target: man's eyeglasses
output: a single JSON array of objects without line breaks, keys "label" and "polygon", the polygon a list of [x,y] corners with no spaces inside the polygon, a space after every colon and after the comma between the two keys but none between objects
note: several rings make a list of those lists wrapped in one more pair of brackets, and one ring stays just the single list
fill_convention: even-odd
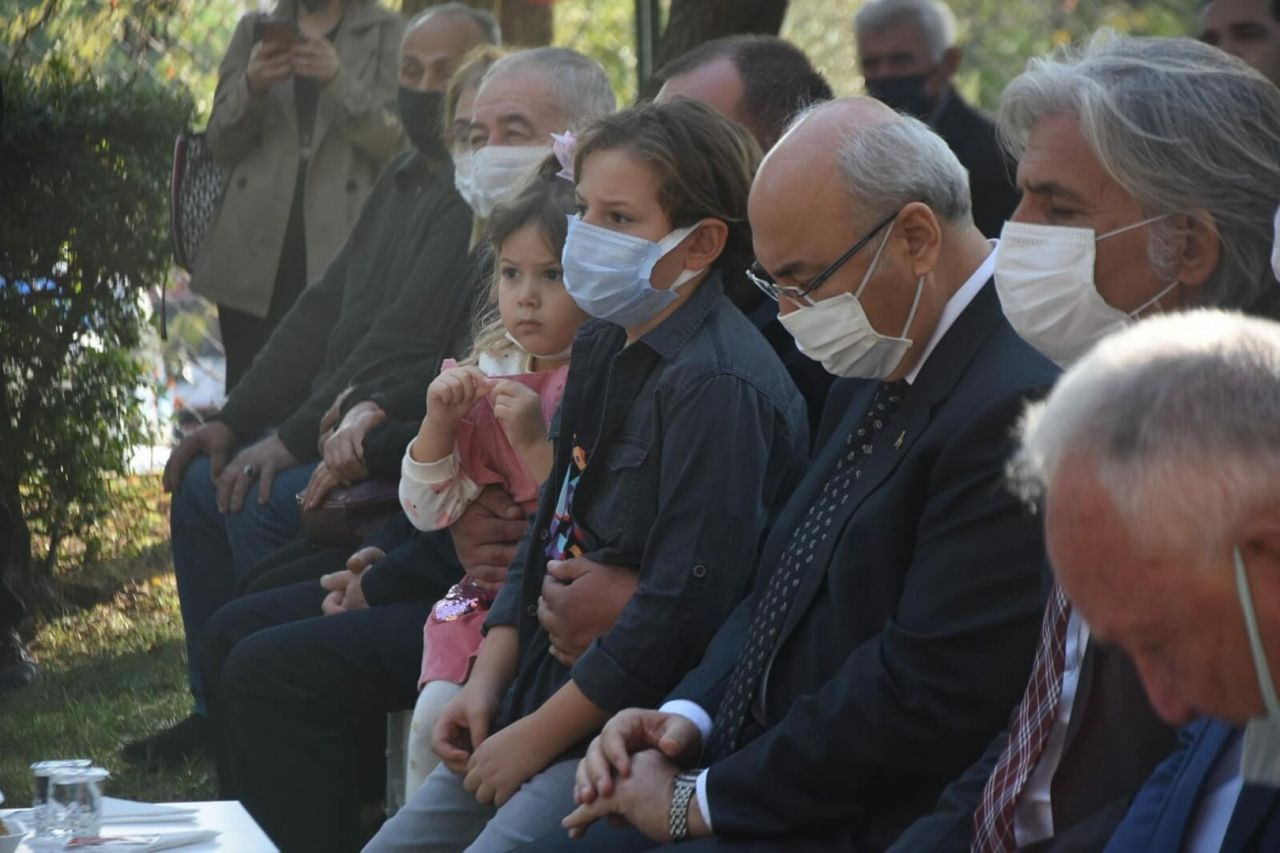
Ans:
[{"label": "man's eyeglasses", "polygon": [[897,216],[896,212],[880,222],[864,237],[802,287],[794,287],[777,284],[758,262],[754,262],[746,271],[747,278],[767,296],[776,301],[783,295],[798,302],[823,284]]}]

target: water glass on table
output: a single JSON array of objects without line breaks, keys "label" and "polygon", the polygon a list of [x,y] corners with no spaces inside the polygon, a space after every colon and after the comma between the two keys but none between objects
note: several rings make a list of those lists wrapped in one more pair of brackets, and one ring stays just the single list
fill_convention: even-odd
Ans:
[{"label": "water glass on table", "polygon": [[34,827],[37,839],[52,838],[51,812],[49,808],[50,782],[53,776],[65,770],[84,770],[92,767],[92,761],[85,759],[66,759],[35,762],[30,766],[33,780],[32,811]]}]

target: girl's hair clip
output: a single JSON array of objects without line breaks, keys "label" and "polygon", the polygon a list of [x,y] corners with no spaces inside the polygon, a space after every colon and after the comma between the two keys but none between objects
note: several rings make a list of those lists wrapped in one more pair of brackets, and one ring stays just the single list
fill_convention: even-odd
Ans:
[{"label": "girl's hair clip", "polygon": [[576,145],[576,138],[570,129],[561,134],[551,133],[553,141],[552,151],[562,168],[556,173],[556,177],[562,178],[572,183],[575,179],[573,171]]}]

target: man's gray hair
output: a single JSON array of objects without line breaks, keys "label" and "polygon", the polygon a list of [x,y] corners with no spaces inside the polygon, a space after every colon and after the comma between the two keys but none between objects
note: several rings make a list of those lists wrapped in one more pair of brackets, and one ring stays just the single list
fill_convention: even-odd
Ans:
[{"label": "man's gray hair", "polygon": [[[1080,50],[1032,60],[1027,71],[1012,81],[1003,93],[998,114],[998,131],[1014,159],[1022,158],[1031,130],[1044,115],[1067,114],[1076,117],[1080,132],[1107,173],[1139,202],[1148,216],[1204,211],[1221,244],[1219,264],[1199,292],[1202,304],[1244,310],[1277,284],[1269,266],[1273,215],[1280,198],[1280,90],[1242,62],[1214,48],[1189,39],[1121,37],[1103,31]],[[1149,253],[1154,270],[1172,276],[1175,226],[1165,219],[1152,227]]]},{"label": "man's gray hair", "polygon": [[868,31],[880,30],[905,19],[913,19],[919,28],[933,63],[939,63],[947,50],[955,46],[957,39],[957,22],[954,14],[948,5],[940,0],[868,0],[854,16],[855,36]]},{"label": "man's gray hair", "polygon": [[1089,463],[1136,538],[1204,551],[1220,548],[1247,512],[1280,499],[1280,323],[1217,310],[1203,309],[1154,316],[1104,339],[1062,376],[1045,402],[1029,406],[1018,428],[1020,447],[1009,470],[1014,490],[1029,499],[1039,498],[1061,473]]},{"label": "man's gray hair", "polygon": [[490,12],[470,6],[462,2],[448,2],[426,8],[413,17],[406,29],[406,33],[428,18],[438,14],[449,14],[465,17],[472,21],[481,32],[485,43],[501,46],[501,30],[499,20]]},{"label": "man's gray hair", "polygon": [[486,73],[481,82],[482,88],[499,77],[508,76],[542,75],[547,82],[549,90],[559,103],[568,127],[578,127],[596,118],[614,112],[616,99],[606,72],[599,63],[574,50],[560,47],[538,47],[510,54],[498,60]]},{"label": "man's gray hair", "polygon": [[941,219],[950,223],[971,223],[971,202],[967,171],[944,140],[924,123],[910,116],[899,116],[853,130],[842,139],[836,152],[836,159],[840,174],[857,201],[860,214],[870,224],[886,217],[911,202],[924,202]]}]

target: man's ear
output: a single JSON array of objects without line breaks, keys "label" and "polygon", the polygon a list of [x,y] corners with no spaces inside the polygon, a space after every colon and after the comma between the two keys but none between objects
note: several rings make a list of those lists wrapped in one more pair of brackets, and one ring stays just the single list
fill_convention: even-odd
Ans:
[{"label": "man's ear", "polygon": [[1177,234],[1175,264],[1175,278],[1184,287],[1198,288],[1202,286],[1217,268],[1221,257],[1221,242],[1213,215],[1204,210],[1196,210],[1170,218]]},{"label": "man's ear", "polygon": [[713,217],[701,221],[693,234],[685,260],[685,268],[693,270],[705,269],[713,264],[724,250],[728,236],[728,225],[722,221]]},{"label": "man's ear", "polygon": [[945,50],[939,65],[937,75],[942,86],[947,85],[958,71],[962,60],[962,47],[954,46]]},{"label": "man's ear", "polygon": [[913,202],[905,205],[898,217],[898,222],[894,229],[895,238],[906,241],[908,261],[912,277],[917,278],[928,274],[936,268],[942,245],[941,225],[932,210],[922,202]]}]

